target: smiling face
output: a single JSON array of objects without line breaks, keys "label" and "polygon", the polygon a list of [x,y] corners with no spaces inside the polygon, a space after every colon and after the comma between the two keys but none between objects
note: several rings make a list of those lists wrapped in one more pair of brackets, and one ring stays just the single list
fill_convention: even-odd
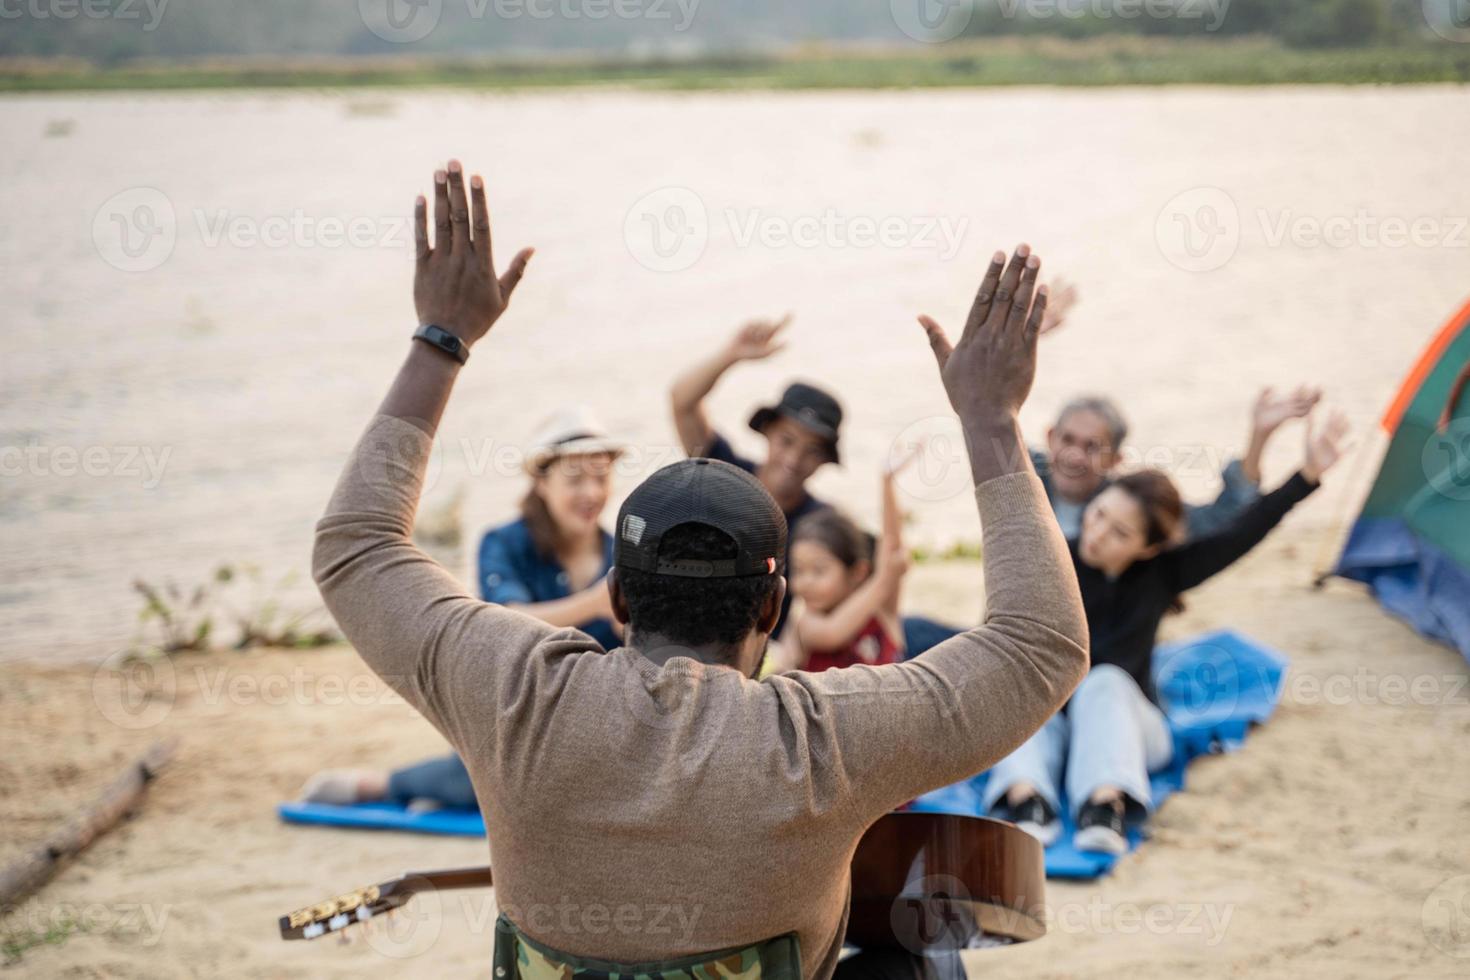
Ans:
[{"label": "smiling face", "polygon": [[775,418],[764,428],[763,433],[769,442],[766,461],[760,468],[759,477],[770,493],[779,501],[800,497],[806,482],[820,466],[830,460],[830,447],[825,439],[798,423],[786,418]]},{"label": "smiling face", "polygon": [[790,568],[789,581],[793,594],[804,601],[811,610],[818,613],[826,613],[835,608],[853,592],[867,577],[870,567],[867,561],[861,560],[851,567],[845,564],[826,547],[817,541],[798,538],[791,546],[789,560]]},{"label": "smiling face", "polygon": [[1097,411],[1078,409],[1066,413],[1048,433],[1048,446],[1054,490],[1063,498],[1074,503],[1084,502],[1094,494],[1117,462],[1117,450],[1107,421]]},{"label": "smiling face", "polygon": [[1157,549],[1150,546],[1148,540],[1147,518],[1139,501],[1123,489],[1112,485],[1093,499],[1084,513],[1078,554],[1085,563],[1110,575],[1118,575],[1136,561],[1147,557]]},{"label": "smiling face", "polygon": [[563,537],[576,537],[593,533],[611,494],[614,456],[607,453],[562,456],[552,461],[535,481],[536,491],[544,501],[548,511]]}]

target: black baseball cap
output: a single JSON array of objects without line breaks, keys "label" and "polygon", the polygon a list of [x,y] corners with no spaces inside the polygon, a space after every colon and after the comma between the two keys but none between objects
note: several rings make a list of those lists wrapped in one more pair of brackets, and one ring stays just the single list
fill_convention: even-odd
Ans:
[{"label": "black baseball cap", "polygon": [[[721,461],[695,457],[659,469],[636,488],[619,509],[614,550],[614,565],[655,574],[692,578],[724,578],[779,574],[784,570],[788,526],[779,506],[756,478],[740,468]],[[705,525],[727,534],[738,546],[734,558],[714,561],[659,556],[661,539],[672,528],[691,523]]]},{"label": "black baseball cap", "polygon": [[788,418],[813,432],[825,440],[828,446],[830,462],[839,463],[838,440],[843,411],[838,401],[830,394],[814,386],[799,382],[788,386],[777,405],[759,408],[752,416],[749,423],[751,429],[762,433],[771,422],[778,417]]}]

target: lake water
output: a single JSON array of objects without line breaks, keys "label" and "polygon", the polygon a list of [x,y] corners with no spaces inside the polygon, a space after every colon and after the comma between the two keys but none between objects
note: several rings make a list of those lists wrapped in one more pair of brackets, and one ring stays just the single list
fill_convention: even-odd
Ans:
[{"label": "lake water", "polygon": [[[281,598],[303,608],[315,602],[307,573],[312,529],[347,449],[382,395],[414,327],[407,215],[435,166],[454,154],[487,175],[501,256],[529,243],[539,252],[509,314],[476,352],[447,417],[429,506],[463,495],[468,532],[509,516],[524,487],[514,456],[539,418],[561,402],[585,401],[638,447],[618,490],[676,454],[666,403],[670,378],[750,316],[796,313],[787,352],[736,371],[715,391],[710,412],[743,448],[760,451],[743,420],[793,376],[829,385],[847,404],[845,466],[821,472],[814,488],[873,522],[879,461],[896,440],[942,426],[948,409],[914,314],[926,311],[957,329],[990,251],[1026,240],[1083,295],[1067,329],[1044,342],[1042,371],[1023,421],[1035,439],[1068,395],[1095,390],[1118,396],[1132,420],[1135,458],[1171,467],[1191,495],[1208,494],[1221,460],[1245,442],[1247,406],[1260,383],[1321,382],[1367,434],[1417,352],[1470,291],[1470,90],[1433,88],[1018,90],[888,93],[653,95],[617,92],[493,95],[429,92],[49,96],[0,98],[0,373],[0,658],[88,659],[124,648],[138,632],[133,578],[196,585],[220,562],[255,564],[267,580],[298,574]],[[979,537],[962,470],[942,436],[905,486],[914,542],[935,545]],[[1328,523],[1344,517],[1351,474],[1371,475],[1371,463],[1347,462],[1340,481],[1292,520]],[[1271,454],[1268,480],[1289,473],[1301,433],[1287,432]]]}]

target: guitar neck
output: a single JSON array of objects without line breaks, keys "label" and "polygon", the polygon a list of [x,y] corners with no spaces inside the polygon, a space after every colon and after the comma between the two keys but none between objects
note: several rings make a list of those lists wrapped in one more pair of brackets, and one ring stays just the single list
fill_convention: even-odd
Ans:
[{"label": "guitar neck", "polygon": [[492,869],[488,866],[428,872],[411,872],[404,875],[401,880],[408,884],[411,891],[415,893],[434,890],[454,890],[493,887]]}]

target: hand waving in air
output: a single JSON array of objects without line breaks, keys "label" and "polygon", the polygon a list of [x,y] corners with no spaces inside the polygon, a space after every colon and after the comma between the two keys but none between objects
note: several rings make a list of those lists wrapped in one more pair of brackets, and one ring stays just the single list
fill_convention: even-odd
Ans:
[{"label": "hand waving in air", "polygon": [[1341,410],[1333,410],[1324,422],[1309,416],[1306,439],[1305,460],[1301,469],[1302,475],[1311,483],[1319,483],[1323,474],[1342,458],[1348,450],[1347,439],[1350,427],[1347,417]]},{"label": "hand waving in air", "polygon": [[527,248],[517,253],[502,276],[496,273],[492,249],[489,213],[483,179],[477,175],[472,178],[470,196],[466,194],[463,168],[458,160],[451,160],[447,169],[435,172],[434,241],[430,247],[427,218],[428,202],[421,195],[415,205],[415,231],[417,262],[414,286],[415,304],[420,323],[437,325],[454,334],[468,347],[484,336],[505,310],[534,250]]},{"label": "hand waving in air", "polygon": [[1293,391],[1279,394],[1271,387],[1264,388],[1260,393],[1253,407],[1252,422],[1255,431],[1269,435],[1288,420],[1308,416],[1323,396],[1321,389],[1302,384]]},{"label": "hand waving in air", "polygon": [[792,315],[788,314],[778,321],[759,320],[748,323],[742,327],[731,341],[728,348],[729,359],[733,361],[759,361],[770,357],[786,347],[785,342],[778,342],[779,335],[792,322]]},{"label": "hand waving in air", "polygon": [[1047,309],[1048,288],[1035,286],[1041,263],[1026,244],[1021,244],[1007,264],[1004,254],[997,251],[975,298],[959,343],[953,346],[942,327],[928,315],[918,317],[930,341],[951,404],[966,426],[1011,425],[1029,394],[1035,377],[1037,341]]},{"label": "hand waving in air", "polygon": [[1047,308],[1040,330],[1041,336],[1046,336],[1064,326],[1071,311],[1079,301],[1079,292],[1076,286],[1066,280],[1059,278],[1054,281],[1051,289]]}]

